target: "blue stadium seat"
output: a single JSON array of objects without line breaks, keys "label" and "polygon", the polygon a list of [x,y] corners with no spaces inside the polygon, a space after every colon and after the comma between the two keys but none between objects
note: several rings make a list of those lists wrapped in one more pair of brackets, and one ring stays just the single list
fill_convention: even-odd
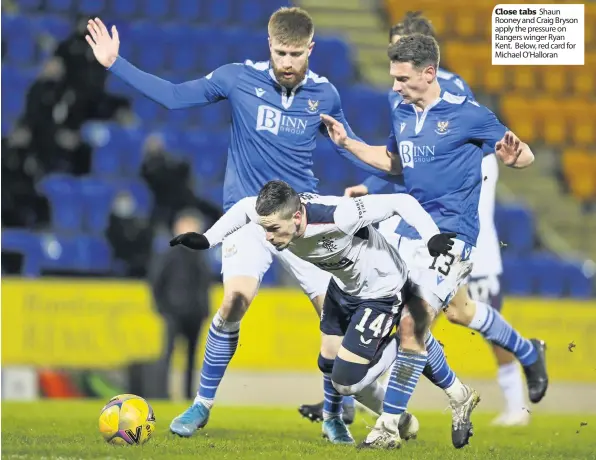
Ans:
[{"label": "blue stadium seat", "polygon": [[77,193],[78,185],[77,179],[71,176],[60,174],[51,174],[44,177],[37,185],[38,191],[47,197],[50,204],[52,226],[55,231],[66,232],[76,232],[81,229],[82,203],[81,196]]},{"label": "blue stadium seat", "polygon": [[156,27],[154,23],[145,21],[138,22],[131,26],[130,31],[130,35],[135,48],[134,54],[140,68],[151,73],[158,73],[165,67],[167,50],[166,47],[166,36]]},{"label": "blue stadium seat", "polygon": [[170,9],[169,7],[171,2],[162,0],[144,0],[144,4],[142,9],[143,17],[148,19],[152,21],[162,21],[170,15]]},{"label": "blue stadium seat", "polygon": [[214,1],[207,2],[206,9],[206,22],[217,24],[224,24],[232,22],[233,11],[232,0],[218,0]]},{"label": "blue stadium seat", "polygon": [[35,61],[36,46],[35,43],[35,33],[33,25],[26,16],[11,14],[2,14],[2,40],[5,41],[7,49],[6,52],[5,62],[14,63],[20,65],[33,65]]},{"label": "blue stadium seat", "polygon": [[99,147],[94,150],[92,154],[92,158],[91,173],[103,177],[119,177],[122,173],[121,156],[119,151],[113,147],[112,143],[109,143],[104,146]]},{"label": "blue stadium seat", "polygon": [[54,12],[61,13],[65,13],[73,10],[74,0],[46,0],[46,6],[47,10]]},{"label": "blue stadium seat", "polygon": [[72,33],[74,25],[69,21],[60,16],[48,15],[42,15],[42,16],[31,18],[31,21],[34,26],[35,30],[39,33],[51,35],[54,38],[59,41],[65,39]]},{"label": "blue stadium seat", "polygon": [[82,269],[77,242],[79,236],[73,235],[66,236],[50,233],[40,235],[40,240],[42,252],[41,267],[42,270],[61,271],[77,271]]},{"label": "blue stadium seat", "polygon": [[495,210],[495,219],[497,226],[499,237],[507,246],[507,251],[512,254],[527,254],[532,251],[534,244],[534,226],[533,217],[530,210],[520,204],[507,204],[507,206],[497,206]]},{"label": "blue stadium seat", "polygon": [[[124,1],[120,0],[111,0],[108,5],[110,15],[115,18],[130,18],[138,15],[141,9],[140,0],[128,0]],[[119,24],[116,25],[119,27]]]},{"label": "blue stadium seat", "polygon": [[537,253],[532,255],[529,260],[530,272],[532,277],[535,281],[535,291],[539,296],[553,298],[561,297],[565,295],[565,271],[564,273],[565,264],[557,257],[553,254],[547,253]]},{"label": "blue stadium seat", "polygon": [[533,283],[531,273],[531,268],[527,262],[527,259],[504,254],[503,261],[503,267],[502,284],[503,292],[510,295],[525,296],[531,295],[533,290]]},{"label": "blue stadium seat", "polygon": [[17,0],[17,4],[20,10],[28,10],[33,12],[33,11],[37,10],[41,7],[42,1],[43,0]]},{"label": "blue stadium seat", "polygon": [[202,19],[202,14],[204,2],[200,0],[195,0],[191,1],[187,0],[174,0],[173,13],[177,21],[184,22],[196,22]]},{"label": "blue stadium seat", "polygon": [[266,5],[261,0],[244,0],[237,3],[235,8],[236,16],[234,22],[240,24],[244,27],[254,27],[260,25],[267,24],[268,18],[273,11],[266,10]]},{"label": "blue stadium seat", "polygon": [[21,270],[22,276],[32,277],[39,276],[40,272],[40,264],[42,256],[38,235],[26,229],[2,229],[1,236],[1,245],[3,251],[14,252],[19,253],[23,255],[23,264]]},{"label": "blue stadium seat", "polygon": [[223,187],[221,183],[213,184],[208,184],[207,186],[199,181],[196,181],[196,188],[195,192],[202,198],[210,201],[214,204],[221,206],[223,206]]},{"label": "blue stadium seat", "polygon": [[122,95],[129,97],[131,93],[136,90],[133,89],[125,82],[120,78],[109,72],[106,84],[106,91],[111,94]]},{"label": "blue stadium seat", "polygon": [[91,177],[82,177],[79,183],[79,190],[84,204],[83,209],[83,229],[92,234],[101,234],[107,229],[109,222],[109,216],[115,194],[115,190],[113,185],[99,178]]},{"label": "blue stadium seat", "polygon": [[100,236],[84,235],[80,235],[77,239],[78,265],[79,269],[91,273],[104,274],[110,272],[112,264],[112,251],[110,246],[106,239]]},{"label": "blue stadium seat", "polygon": [[107,9],[107,4],[106,0],[78,0],[76,3],[77,9],[79,14],[87,16],[103,16],[103,12]]},{"label": "blue stadium seat", "polygon": [[158,103],[153,101],[141,94],[135,92],[130,96],[133,96],[133,102],[132,107],[134,112],[142,119],[144,124],[154,124],[158,122],[162,112]]},{"label": "blue stadium seat", "polygon": [[336,85],[341,86],[351,82],[353,78],[353,66],[351,60],[351,54],[348,46],[342,39],[327,37],[315,37],[314,40],[316,44],[313,52],[310,58],[311,66],[314,72],[329,79]]},{"label": "blue stadium seat", "polygon": [[231,62],[228,55],[228,49],[222,37],[225,37],[224,32],[214,27],[201,27],[194,29],[190,38],[194,43],[209,44],[201,49],[198,62],[202,71],[206,74],[212,72],[221,66]]},{"label": "blue stadium seat", "polygon": [[594,275],[588,272],[589,267],[584,267],[585,263],[581,261],[572,261],[565,264],[565,278],[569,296],[576,298],[588,299],[593,297],[594,293]]},{"label": "blue stadium seat", "polygon": [[168,36],[168,45],[169,67],[173,71],[179,74],[187,72],[196,71],[200,68],[200,57],[203,52],[197,52],[197,44],[193,39],[194,32],[192,26],[174,25],[169,25],[163,29]]}]

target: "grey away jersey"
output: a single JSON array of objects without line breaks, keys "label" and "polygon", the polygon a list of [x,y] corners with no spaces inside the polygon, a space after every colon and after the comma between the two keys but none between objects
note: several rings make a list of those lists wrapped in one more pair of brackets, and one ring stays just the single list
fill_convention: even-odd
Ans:
[{"label": "grey away jersey", "polygon": [[[405,283],[408,275],[407,267],[397,252],[372,225],[397,214],[417,229],[425,242],[440,231],[431,217],[413,197],[405,194],[375,195],[354,198],[300,194],[306,213],[306,229],[287,249],[299,257],[332,274],[341,289],[350,295],[362,298],[375,299],[399,294]],[[255,209],[256,197],[249,197],[241,200],[236,204],[205,233],[211,247],[221,243],[226,236],[252,221],[258,224],[259,218]]]}]

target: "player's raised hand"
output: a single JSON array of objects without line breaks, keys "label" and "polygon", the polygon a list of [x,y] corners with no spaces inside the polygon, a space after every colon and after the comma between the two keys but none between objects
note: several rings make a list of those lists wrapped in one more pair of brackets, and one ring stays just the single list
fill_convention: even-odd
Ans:
[{"label": "player's raised hand", "polygon": [[169,244],[172,247],[180,244],[191,249],[198,250],[202,250],[209,249],[210,244],[207,238],[202,234],[191,232],[187,233],[181,234],[172,239]]},{"label": "player's raised hand", "polygon": [[368,195],[368,190],[367,186],[363,184],[359,184],[359,185],[348,187],[345,189],[344,196],[347,197],[359,197],[363,196]]},{"label": "player's raised hand", "polygon": [[339,122],[332,117],[325,114],[321,114],[320,116],[327,129],[329,136],[334,143],[342,148],[344,146],[347,139],[347,133],[342,123]]},{"label": "player's raised hand", "polygon": [[110,33],[104,24],[99,18],[98,18],[88,20],[87,28],[89,33],[85,38],[91,47],[98,62],[107,68],[111,67],[118,56],[120,42],[117,29],[113,25]]},{"label": "player's raised hand", "polygon": [[505,165],[510,166],[514,165],[517,161],[522,152],[521,141],[513,132],[507,131],[502,139],[496,143],[495,150],[496,155],[501,159]]}]

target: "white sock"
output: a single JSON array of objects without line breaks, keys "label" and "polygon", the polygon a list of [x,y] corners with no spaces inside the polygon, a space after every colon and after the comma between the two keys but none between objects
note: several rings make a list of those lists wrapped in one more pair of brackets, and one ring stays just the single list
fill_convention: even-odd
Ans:
[{"label": "white sock", "polygon": [[214,400],[212,399],[206,399],[202,397],[200,397],[197,393],[197,395],[195,398],[193,403],[196,404],[200,403],[201,404],[208,408],[209,410],[213,407],[214,403]]},{"label": "white sock", "polygon": [[526,407],[522,374],[517,362],[514,362],[500,366],[498,370],[498,381],[504,396],[507,412],[517,412]]},{"label": "white sock", "polygon": [[476,309],[475,314],[473,318],[468,327],[475,330],[479,330],[484,324],[488,316],[489,311],[485,303],[480,302],[476,302]]},{"label": "white sock", "polygon": [[354,395],[354,399],[367,408],[378,415],[382,414],[383,407],[383,403],[385,395],[385,389],[382,385],[377,382],[373,382],[373,383],[364,388],[359,392]]},{"label": "white sock", "polygon": [[461,381],[456,377],[452,385],[444,390],[447,395],[451,401],[458,402],[462,402],[466,399],[468,395],[468,391]]}]

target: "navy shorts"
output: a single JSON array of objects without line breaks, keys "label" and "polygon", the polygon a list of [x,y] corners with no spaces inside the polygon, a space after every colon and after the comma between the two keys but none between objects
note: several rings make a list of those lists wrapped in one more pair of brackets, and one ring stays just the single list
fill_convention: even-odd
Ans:
[{"label": "navy shorts", "polygon": [[[370,361],[374,359],[378,350],[382,349],[387,341],[389,334],[398,323],[403,306],[403,302],[398,296],[394,296],[378,299],[362,299],[347,294],[341,290],[332,278],[327,291],[321,316],[320,329],[324,334],[329,335],[344,336],[342,346],[351,352]],[[401,299],[405,299],[404,292],[402,292]]]},{"label": "navy shorts", "polygon": [[501,279],[501,275],[493,275],[493,276],[474,278],[470,278],[468,282],[468,289],[470,297],[474,300],[488,304],[498,311],[502,310],[503,299],[500,287]]}]

